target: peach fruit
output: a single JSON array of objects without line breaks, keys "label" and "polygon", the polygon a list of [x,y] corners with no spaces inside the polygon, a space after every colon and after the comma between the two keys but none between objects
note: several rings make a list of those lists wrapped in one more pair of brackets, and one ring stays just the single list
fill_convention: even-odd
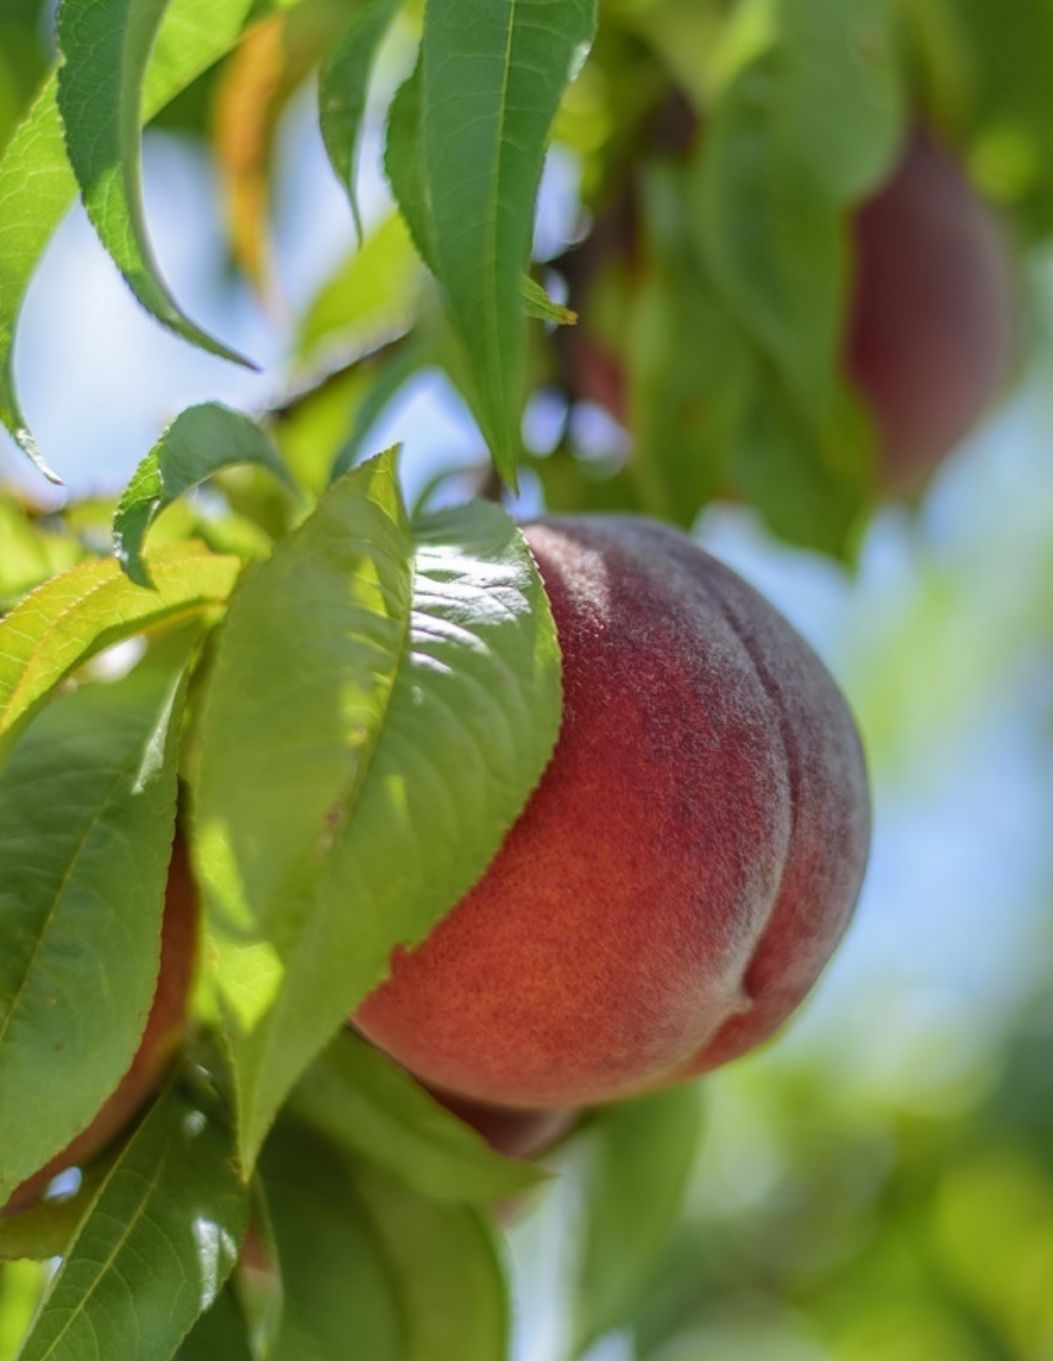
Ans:
[{"label": "peach fruit", "polygon": [[926,484],[940,461],[977,422],[1005,378],[1014,349],[1013,287],[1006,240],[991,210],[975,193],[951,155],[924,132],[915,133],[889,181],[855,212],[852,228],[855,261],[845,363],[875,420],[879,441],[879,473],[887,491],[910,495]]},{"label": "peach fruit", "polygon": [[479,1101],[520,1108],[576,1107],[621,1098],[690,1077],[730,1060],[769,1037],[806,995],[845,929],[860,887],[869,841],[869,801],[863,756],[855,726],[837,686],[809,647],[760,595],[680,532],[639,517],[599,516],[542,520],[525,528],[551,602],[564,659],[564,719],[555,753],[543,778],[482,879],[418,948],[393,955],[391,975],[358,1009],[352,1020],[367,1037],[428,1084]]}]

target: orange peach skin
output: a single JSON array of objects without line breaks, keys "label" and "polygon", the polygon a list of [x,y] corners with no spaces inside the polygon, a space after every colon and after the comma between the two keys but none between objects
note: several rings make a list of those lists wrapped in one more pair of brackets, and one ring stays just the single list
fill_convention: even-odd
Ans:
[{"label": "orange peach skin", "polygon": [[184,842],[177,837],[169,869],[162,929],[158,984],[140,1044],[129,1069],[89,1126],[43,1169],[17,1188],[0,1213],[14,1213],[34,1203],[57,1173],[90,1160],[127,1125],[156,1090],[179,1045],[185,1024],[187,1002],[195,962],[198,933],[198,905]]},{"label": "orange peach skin", "polygon": [[544,520],[525,528],[550,598],[564,657],[564,719],[550,768],[484,876],[418,949],[393,956],[391,977],[355,1012],[354,1025],[423,1081],[476,1100],[523,1108],[581,1106],[624,1097],[699,1074],[753,1048],[781,1025],[808,992],[845,929],[862,881],[869,840],[869,802],[863,755],[853,721],[834,681],[795,631],[747,584],[675,530],[643,519],[600,516]]}]

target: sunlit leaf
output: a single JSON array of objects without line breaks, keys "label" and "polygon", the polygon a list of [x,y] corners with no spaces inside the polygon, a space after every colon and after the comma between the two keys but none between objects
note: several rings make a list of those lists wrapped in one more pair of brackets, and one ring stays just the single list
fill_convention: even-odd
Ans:
[{"label": "sunlit leaf", "polygon": [[84,563],[38,588],[0,622],[0,767],[20,732],[46,700],[70,673],[106,648],[159,624],[193,616],[221,604],[229,597],[242,566],[238,558],[212,556],[188,545],[159,553],[149,561],[155,588],[147,590],[129,581],[113,558]]},{"label": "sunlit leaf", "polygon": [[478,503],[434,517],[411,534],[398,489],[392,454],[347,473],[322,499],[315,513],[245,582],[224,628],[204,712],[194,851],[206,892],[216,978],[236,1074],[244,1161],[250,1166],[280,1102],[356,1003],[383,977],[394,944],[419,940],[477,877],[496,850],[550,756],[559,722],[558,657],[554,630],[539,577],[519,532],[499,507]]}]

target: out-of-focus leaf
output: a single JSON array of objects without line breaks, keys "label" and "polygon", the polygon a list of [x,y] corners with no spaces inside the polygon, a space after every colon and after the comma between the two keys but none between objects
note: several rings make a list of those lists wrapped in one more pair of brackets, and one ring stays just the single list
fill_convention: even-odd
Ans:
[{"label": "out-of-focus leaf", "polygon": [[[848,400],[839,367],[848,275],[846,216],[849,208],[881,179],[896,152],[905,114],[892,34],[891,0],[866,0],[846,6],[834,0],[778,0],[765,11],[769,21],[755,54],[744,63],[715,106],[697,161],[692,213],[698,250],[720,300],[764,357],[783,396],[778,405],[800,432],[780,432],[780,442],[795,441],[799,476],[817,486],[828,484],[823,498],[840,507],[839,523],[826,528],[822,545],[803,523],[790,534],[796,541],[843,550],[850,525],[866,504],[868,437],[866,423],[843,419]],[[779,487],[780,498],[794,495],[788,481]]]},{"label": "out-of-focus leaf", "polygon": [[250,363],[194,324],[180,309],[161,277],[147,235],[143,202],[140,129],[143,118],[143,90],[149,58],[169,0],[65,0],[58,14],[58,41],[63,60],[59,67],[57,100],[64,127],[67,153],[78,182],[85,208],[100,238],[142,305],[163,325],[204,350],[237,363]]},{"label": "out-of-focus leaf", "polygon": [[413,306],[421,271],[404,219],[396,212],[384,220],[347,259],[314,297],[301,323],[297,346],[301,363],[311,362],[327,349],[358,349],[378,336],[391,336],[405,330],[412,318]]},{"label": "out-of-focus leaf", "polygon": [[115,559],[86,562],[39,587],[0,622],[0,767],[22,729],[68,675],[102,650],[159,624],[201,613],[227,601],[242,566],[238,558],[213,556],[187,545],[149,558],[154,587],[149,591],[127,580]]},{"label": "out-of-focus leaf", "polygon": [[835,382],[846,269],[846,249],[842,227],[843,206],[859,199],[886,172],[896,148],[902,118],[887,0],[869,0],[846,6],[835,0],[778,0],[768,42],[739,73],[718,102],[702,148],[697,206],[699,239],[717,287],[750,336],[771,359],[805,417],[820,424]]},{"label": "out-of-focus leaf", "polygon": [[748,387],[738,430],[733,471],[736,481],[773,530],[787,541],[816,549],[836,557],[850,557],[854,544],[853,535],[861,523],[861,512],[869,505],[871,494],[872,443],[870,427],[855,398],[843,389],[835,393],[821,442],[808,430],[770,367],[759,356],[751,368]]},{"label": "out-of-focus leaf", "polygon": [[185,409],[164,432],[158,442],[138,467],[120,500],[114,520],[113,533],[116,556],[128,577],[140,586],[149,587],[153,584],[141,554],[145,536],[155,517],[177,497],[222,469],[242,463],[256,463],[270,470],[277,478],[292,490],[296,489],[276,447],[263,430],[250,417],[218,403],[207,403]]},{"label": "out-of-focus leaf", "polygon": [[374,0],[355,17],[321,73],[319,93],[321,132],[332,167],[348,195],[359,239],[363,234],[355,184],[358,142],[365,113],[369,79],[378,48],[403,0]]},{"label": "out-of-focus leaf", "polygon": [[593,1149],[585,1200],[586,1224],[578,1271],[575,1317],[576,1347],[583,1351],[594,1338],[622,1323],[631,1313],[678,1221],[700,1134],[700,1099],[697,1085],[687,1084],[608,1108],[598,1118],[592,1131]]},{"label": "out-of-focus leaf", "polygon": [[349,470],[360,458],[370,431],[385,409],[405,384],[430,362],[433,357],[432,346],[425,340],[418,340],[403,345],[382,364],[357,407],[349,434],[337,452],[331,468],[331,479],[335,480]]},{"label": "out-of-focus leaf", "polygon": [[521,297],[526,316],[561,326],[574,325],[577,321],[577,314],[571,309],[552,300],[541,285],[529,276],[524,276],[520,285]]},{"label": "out-of-focus leaf", "polygon": [[267,1355],[274,1361],[335,1361],[344,1356],[360,1356],[371,1361],[406,1361],[399,1283],[391,1273],[363,1201],[356,1188],[348,1160],[315,1133],[283,1118],[270,1136],[261,1156],[260,1171],[264,1180],[280,1270],[283,1305],[281,1325]]},{"label": "out-of-focus leaf", "polygon": [[456,324],[469,357],[477,411],[499,470],[508,482],[515,484],[525,357],[525,325],[520,298],[521,281],[529,263],[534,205],[550,129],[563,92],[591,43],[596,20],[594,0],[498,0],[481,7],[473,0],[451,0],[425,8],[420,111],[421,159],[436,275],[445,287]]},{"label": "out-of-focus leaf", "polygon": [[726,485],[739,433],[744,404],[751,377],[749,349],[739,329],[718,302],[691,254],[680,209],[683,193],[682,175],[672,169],[653,169],[646,183],[644,196],[650,264],[625,310],[622,343],[628,363],[630,427],[633,433],[632,474],[645,508],[689,529],[702,506]]},{"label": "out-of-focus leaf", "polygon": [[11,606],[23,595],[46,579],[75,565],[85,557],[85,550],[74,536],[44,527],[23,510],[17,503],[0,492],[0,543],[3,547],[0,557],[0,613]]},{"label": "out-of-focus leaf", "polygon": [[279,13],[250,29],[224,69],[215,95],[211,139],[223,184],[231,253],[259,293],[267,281],[269,260],[267,162],[272,127],[276,117],[275,102],[285,63],[284,37],[286,16]]},{"label": "out-of-focus leaf", "polygon": [[[77,183],[67,157],[57,99],[57,76],[52,73],[0,159],[0,201],[5,206],[0,218],[0,419],[23,450],[52,481],[60,480],[46,466],[31,435],[16,392],[12,364],[16,325],[25,292],[49,239],[74,199]],[[253,6],[253,0],[170,0],[149,64],[143,95],[143,111],[148,119],[233,46]],[[282,8],[292,8],[303,0],[289,0]]]},{"label": "out-of-focus leaf", "polygon": [[0,1262],[23,1260],[46,1261],[65,1254],[105,1176],[109,1170],[109,1163],[104,1161],[83,1172],[81,1183],[75,1194],[63,1199],[46,1199],[17,1215],[0,1215]]},{"label": "out-of-focus leaf", "polygon": [[0,1356],[16,1357],[18,1346],[26,1334],[46,1285],[45,1266],[32,1261],[25,1260],[0,1264]]},{"label": "out-of-focus leaf", "polygon": [[350,1011],[382,977],[393,946],[418,941],[481,873],[540,775],[554,744],[560,712],[557,644],[540,577],[517,529],[499,508],[478,503],[432,518],[411,535],[397,485],[394,457],[390,453],[347,474],[324,496],[315,511],[246,582],[224,627],[203,716],[194,849],[207,903],[215,977],[236,1075],[243,1159],[250,1167],[280,1102]]},{"label": "out-of-focus leaf", "polygon": [[418,1196],[378,1170],[359,1166],[355,1180],[395,1286],[403,1332],[400,1361],[445,1361],[454,1355],[461,1361],[506,1361],[510,1316],[506,1285],[493,1229],[482,1213],[469,1205],[445,1204]]},{"label": "out-of-focus leaf", "polygon": [[246,1322],[233,1289],[228,1281],[215,1301],[200,1317],[176,1354],[176,1361],[254,1361],[254,1352],[250,1346]]},{"label": "out-of-focus leaf", "polygon": [[248,1190],[237,1178],[232,1134],[211,1101],[202,1101],[177,1087],[165,1091],[120,1156],[57,1273],[19,1357],[20,1361],[45,1361],[52,1358],[111,1357],[127,1361],[169,1361],[196,1321],[218,1297],[235,1262],[248,1219]]},{"label": "out-of-focus leaf", "polygon": [[982,186],[994,197],[1014,206],[1030,235],[1041,238],[1053,231],[1053,84],[1048,77],[1053,55],[1053,9],[1043,0],[1022,0],[1014,6],[1012,20],[985,0],[957,0],[948,10],[954,33],[964,45],[971,97],[967,117],[972,143],[970,163]]},{"label": "out-of-focus leaf", "polygon": [[161,668],[146,668],[116,684],[87,686],[57,700],[22,737],[0,777],[0,936],[4,941],[0,968],[0,1203],[87,1127],[128,1068],[137,1049],[156,988],[166,879],[175,817],[176,765],[183,693],[181,681]]},{"label": "out-of-focus leaf", "polygon": [[527,1190],[544,1180],[544,1173],[530,1164],[503,1157],[492,1150],[480,1136],[431,1097],[412,1077],[372,1047],[347,1031],[340,1033],[301,1079],[292,1098],[296,1113],[341,1146],[387,1170],[417,1192],[441,1200],[485,1201]]}]

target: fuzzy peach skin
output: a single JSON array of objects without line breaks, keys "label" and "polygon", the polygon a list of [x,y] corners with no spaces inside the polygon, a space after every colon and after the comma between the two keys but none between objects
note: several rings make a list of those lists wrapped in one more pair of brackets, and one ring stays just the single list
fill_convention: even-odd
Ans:
[{"label": "fuzzy peach skin", "polygon": [[0,1212],[10,1214],[26,1208],[37,1200],[57,1173],[85,1162],[106,1146],[135,1116],[158,1087],[177,1050],[185,1027],[187,1002],[195,963],[198,935],[198,903],[183,839],[177,836],[170,863],[162,928],[158,984],[140,1044],[128,1071],[87,1128],[39,1172],[18,1186]]},{"label": "fuzzy peach skin", "polygon": [[879,438],[879,472],[887,491],[908,495],[921,489],[945,454],[975,425],[1005,379],[1014,349],[1014,293],[1007,241],[990,208],[975,193],[951,155],[928,134],[916,132],[888,182],[855,213],[852,230],[855,264],[846,350],[847,367],[873,415]]},{"label": "fuzzy peach skin", "polygon": [[759,594],[680,532],[639,517],[595,517],[546,519],[525,528],[551,602],[564,660],[564,717],[556,751],[541,782],[482,879],[417,949],[394,954],[391,977],[354,1013],[354,1025],[425,1082],[479,1101],[517,1107],[576,1107],[618,1099],[701,1073],[753,1048],[780,1026],[807,993],[844,932],[860,888],[868,849],[870,810],[863,754],[852,718],[836,685],[810,648]]}]

